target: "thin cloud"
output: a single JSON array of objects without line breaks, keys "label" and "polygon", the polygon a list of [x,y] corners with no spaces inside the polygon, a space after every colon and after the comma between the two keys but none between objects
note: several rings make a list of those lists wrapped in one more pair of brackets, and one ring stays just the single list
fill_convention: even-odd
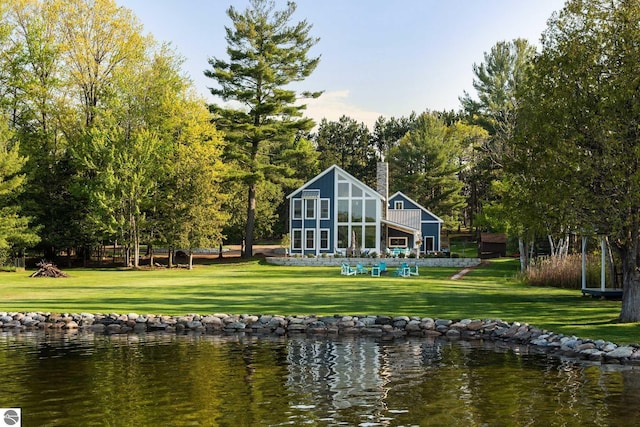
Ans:
[{"label": "thin cloud", "polygon": [[350,90],[340,90],[323,93],[319,98],[304,100],[307,107],[305,115],[313,119],[318,125],[323,118],[329,121],[337,121],[340,117],[344,115],[353,119],[359,122],[363,122],[372,131],[375,122],[383,113],[363,109],[351,103],[349,98],[350,94]]}]

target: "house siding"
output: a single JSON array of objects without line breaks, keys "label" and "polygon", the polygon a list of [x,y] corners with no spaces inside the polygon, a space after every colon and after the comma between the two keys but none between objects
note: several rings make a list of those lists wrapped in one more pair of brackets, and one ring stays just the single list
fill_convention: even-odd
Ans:
[{"label": "house siding", "polygon": [[[316,205],[314,219],[305,219],[304,201],[303,206],[302,219],[293,219],[291,213],[290,224],[290,230],[302,230],[302,249],[297,249],[291,248],[291,254],[304,254],[333,253],[335,239],[333,231],[334,223],[334,214],[335,170],[331,170],[311,181],[290,195],[290,211],[292,214],[294,201],[302,199],[302,190],[320,190],[319,200],[328,200],[329,204],[329,219],[320,219],[320,208],[319,201]],[[313,249],[307,248],[305,230],[315,230],[315,243]],[[328,249],[321,249],[320,234],[320,230],[329,230],[329,236]]]},{"label": "house siding", "polygon": [[[440,240],[441,220],[423,207],[419,205],[401,193],[396,193],[389,198],[389,211],[396,210],[396,202],[402,202],[402,210],[418,210],[421,212],[420,219],[420,229],[423,240],[421,247],[422,252],[427,252],[427,239],[431,238],[433,242],[433,251],[440,251]],[[400,231],[396,230],[389,230],[389,237],[401,236]],[[412,235],[409,240],[412,240]],[[409,233],[403,233],[407,235]]]}]

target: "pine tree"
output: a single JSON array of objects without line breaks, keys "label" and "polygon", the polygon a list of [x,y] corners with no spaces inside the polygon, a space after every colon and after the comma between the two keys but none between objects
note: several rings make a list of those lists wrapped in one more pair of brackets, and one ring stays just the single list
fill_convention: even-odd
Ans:
[{"label": "pine tree", "polygon": [[[224,132],[229,143],[225,154],[227,161],[234,163],[235,174],[231,178],[241,181],[247,190],[247,210],[245,236],[245,257],[252,257],[254,235],[257,193],[260,182],[278,182],[290,172],[289,167],[273,164],[272,155],[283,143],[290,141],[297,132],[310,130],[313,126],[313,120],[302,117],[305,106],[298,103],[297,93],[288,87],[290,83],[303,80],[311,74],[319,62],[319,57],[309,57],[309,51],[319,40],[308,35],[312,26],[304,20],[294,25],[289,24],[296,9],[295,3],[289,1],[285,10],[275,10],[275,2],[264,0],[251,0],[250,7],[241,13],[230,7],[227,12],[233,27],[226,27],[227,52],[229,61],[213,57],[208,61],[213,69],[205,71],[205,75],[215,80],[219,86],[211,89],[211,93],[227,101],[234,101],[239,104],[238,109],[211,105],[217,127]],[[318,97],[320,93],[303,93],[304,96]]]}]

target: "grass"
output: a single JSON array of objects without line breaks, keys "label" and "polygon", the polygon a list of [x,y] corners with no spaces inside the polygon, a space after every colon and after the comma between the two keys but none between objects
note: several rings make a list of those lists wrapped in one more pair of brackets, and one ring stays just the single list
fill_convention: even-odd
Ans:
[{"label": "grass", "polygon": [[620,343],[640,342],[640,324],[619,324],[615,322],[620,310],[620,302],[585,298],[576,290],[526,286],[515,278],[518,260],[504,259],[476,269],[457,281],[449,279],[457,270],[448,268],[423,268],[420,276],[408,278],[356,276],[341,276],[337,267],[287,267],[268,265],[258,260],[195,266],[194,270],[161,270],[139,271],[107,269],[73,269],[65,270],[71,277],[63,279],[29,278],[28,273],[0,273],[0,311],[25,311],[181,314],[191,313],[310,314],[326,315],[341,314],[364,314],[413,315],[452,319],[473,318],[500,318],[504,320],[525,322],[557,332],[588,338],[601,338]]},{"label": "grass", "polygon": [[456,240],[450,240],[449,245],[451,254],[456,254],[461,257],[478,257],[478,249],[476,241]]}]

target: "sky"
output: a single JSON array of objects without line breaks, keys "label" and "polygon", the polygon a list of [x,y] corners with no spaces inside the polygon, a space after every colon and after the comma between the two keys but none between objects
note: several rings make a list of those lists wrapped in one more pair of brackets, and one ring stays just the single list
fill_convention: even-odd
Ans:
[{"label": "sky", "polygon": [[[377,117],[400,117],[429,110],[459,110],[459,98],[467,91],[473,96],[473,65],[482,63],[485,55],[497,42],[523,38],[537,46],[551,14],[564,6],[563,0],[298,0],[292,23],[306,20],[312,27],[310,34],[321,39],[310,51],[311,56],[320,56],[320,63],[310,77],[295,86],[298,91],[325,91],[320,98],[307,102],[307,115],[319,123],[322,118],[333,121],[344,115],[364,123],[371,129]],[[209,102],[221,103],[207,89],[216,85],[215,81],[204,76],[203,71],[211,68],[207,59],[214,57],[226,60],[225,26],[232,26],[226,11],[230,5],[241,12],[249,5],[249,0],[115,0],[118,4],[132,10],[144,27],[144,32],[152,34],[159,42],[169,42],[185,60],[183,70],[192,80],[197,91]],[[285,9],[285,0],[275,0],[278,9]]]}]

